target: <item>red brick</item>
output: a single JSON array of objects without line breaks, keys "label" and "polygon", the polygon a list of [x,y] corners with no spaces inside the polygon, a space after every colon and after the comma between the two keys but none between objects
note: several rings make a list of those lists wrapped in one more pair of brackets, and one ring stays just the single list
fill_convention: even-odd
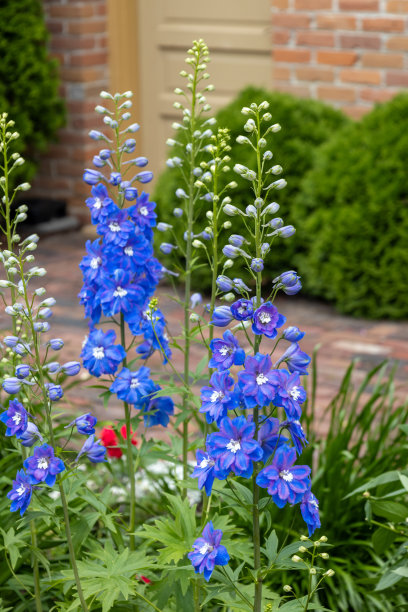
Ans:
[{"label": "red brick", "polygon": [[310,98],[310,91],[309,87],[294,85],[283,82],[277,82],[273,84],[275,90],[283,92],[292,94],[292,95],[304,98]]},{"label": "red brick", "polygon": [[387,49],[392,50],[408,51],[408,37],[406,36],[392,36],[394,37],[390,37],[387,41]]},{"label": "red brick", "polygon": [[356,30],[356,17],[349,15],[317,15],[317,28],[321,29],[344,30]]},{"label": "red brick", "polygon": [[107,52],[96,52],[83,54],[79,54],[71,55],[70,60],[70,66],[94,66],[105,65],[107,62]]},{"label": "red brick", "polygon": [[279,48],[275,47],[273,50],[273,59],[277,62],[305,63],[310,61],[311,54],[309,50],[295,49]]},{"label": "red brick", "polygon": [[347,115],[353,119],[358,120],[370,111],[372,107],[370,106],[357,106],[355,105],[351,106],[343,105],[341,108]]},{"label": "red brick", "polygon": [[272,33],[273,43],[273,44],[282,45],[287,44],[289,41],[291,33],[290,30],[282,30],[274,29]]},{"label": "red brick", "polygon": [[291,72],[290,68],[285,67],[281,66],[273,66],[272,71],[272,77],[274,80],[283,81],[289,81],[291,77]]},{"label": "red brick", "polygon": [[340,10],[355,11],[379,11],[379,0],[340,0],[339,6]]},{"label": "red brick", "polygon": [[48,31],[52,34],[59,34],[63,32],[63,24],[61,21],[53,20],[47,20],[47,23],[46,23]]},{"label": "red brick", "polygon": [[317,62],[320,64],[326,64],[342,66],[350,66],[354,64],[357,60],[358,55],[354,52],[336,51],[317,51]]},{"label": "red brick", "polygon": [[89,34],[102,33],[106,31],[106,20],[102,19],[94,19],[90,20],[77,21],[73,21],[68,23],[68,32],[71,34]]},{"label": "red brick", "polygon": [[302,46],[334,47],[334,34],[316,31],[307,31],[305,32],[299,32],[297,35],[297,45]]},{"label": "red brick", "polygon": [[101,71],[94,68],[74,68],[70,67],[62,66],[60,70],[61,79],[64,81],[73,82],[78,82],[91,83],[101,78]]},{"label": "red brick", "polygon": [[390,0],[387,2],[387,6],[386,8],[387,12],[392,13],[408,14],[408,4],[407,0]]},{"label": "red brick", "polygon": [[289,8],[289,0],[272,0],[272,5],[273,9],[281,10],[285,10]]},{"label": "red brick", "polygon": [[317,88],[317,95],[319,99],[328,100],[330,101],[353,102],[356,100],[356,92],[354,88],[345,88],[334,86],[322,86]]},{"label": "red brick", "polygon": [[393,90],[389,89],[385,90],[381,90],[377,88],[368,88],[360,90],[360,95],[361,99],[371,102],[386,102],[393,98],[396,94],[398,90]]},{"label": "red brick", "polygon": [[397,18],[366,18],[362,20],[363,30],[369,31],[390,32],[404,32],[405,27],[405,23],[403,19]]},{"label": "red brick", "polygon": [[94,13],[93,7],[91,3],[85,4],[76,4],[72,0],[68,6],[68,4],[64,5],[52,4],[47,9],[48,14],[53,17],[74,18],[79,17],[77,18],[91,17]]},{"label": "red brick", "polygon": [[340,75],[341,81],[349,83],[357,83],[379,85],[381,82],[381,72],[374,70],[366,70],[355,69],[351,70],[345,70],[341,71]]},{"label": "red brick", "polygon": [[404,54],[370,53],[365,53],[362,58],[362,66],[365,67],[393,68],[397,69],[399,68],[403,68],[404,60]]},{"label": "red brick", "polygon": [[408,87],[408,72],[400,71],[402,72],[388,72],[386,76],[386,85],[389,86],[404,87]]},{"label": "red brick", "polygon": [[332,0],[295,0],[295,10],[305,11],[322,10],[332,9]]},{"label": "red brick", "polygon": [[280,27],[295,28],[293,29],[302,28],[308,28],[310,24],[310,18],[306,15],[284,14],[276,14],[272,16],[272,27],[276,26]]},{"label": "red brick", "polygon": [[320,81],[327,82],[332,82],[334,79],[334,74],[333,70],[329,69],[309,67],[303,67],[300,69],[296,70],[296,78],[301,81],[309,81],[316,82]]},{"label": "red brick", "polygon": [[339,38],[341,47],[349,49],[350,48],[376,49],[380,49],[381,45],[381,40],[380,36],[374,35],[352,34],[342,34]]},{"label": "red brick", "polygon": [[86,36],[81,37],[75,36],[58,36],[53,39],[53,48],[59,51],[86,50],[92,49],[95,44],[95,37],[91,36]]}]

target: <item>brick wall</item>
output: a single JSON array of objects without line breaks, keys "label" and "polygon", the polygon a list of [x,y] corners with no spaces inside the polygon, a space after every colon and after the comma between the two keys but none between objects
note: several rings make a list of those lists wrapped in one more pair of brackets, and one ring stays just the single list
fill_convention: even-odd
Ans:
[{"label": "brick wall", "polygon": [[408,0],[272,0],[273,55],[274,61],[274,85],[276,89],[304,97],[316,98],[340,107],[352,117],[358,118],[368,111],[375,102],[383,102],[394,96],[399,90],[408,86]]},{"label": "brick wall", "polygon": [[98,93],[103,89],[109,89],[108,68],[106,0],[42,0],[50,35],[50,53],[59,60],[61,81],[61,94],[66,101],[67,111],[67,124],[59,133],[59,142],[52,145],[42,161],[38,175],[33,183],[32,196],[62,199],[67,201],[70,213],[74,214],[83,221],[89,222],[88,210],[84,205],[84,199],[89,196],[89,188],[81,180],[84,167],[93,167],[90,163],[94,154],[101,148],[88,138],[89,129],[96,127],[94,108],[100,100]]}]

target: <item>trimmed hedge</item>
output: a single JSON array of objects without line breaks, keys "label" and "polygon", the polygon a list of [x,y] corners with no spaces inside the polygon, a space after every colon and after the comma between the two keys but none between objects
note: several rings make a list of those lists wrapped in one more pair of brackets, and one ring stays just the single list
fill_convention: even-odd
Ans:
[{"label": "trimmed hedge", "polygon": [[317,152],[314,167],[305,178],[302,190],[295,203],[294,214],[303,224],[308,243],[307,256],[297,261],[307,292],[332,301],[341,312],[366,318],[403,318],[408,316],[408,287],[406,278],[408,267],[408,94],[400,94],[389,102],[375,108],[359,122],[351,124],[333,136],[331,140]]},{"label": "trimmed hedge", "polygon": [[[48,39],[48,33],[45,24],[41,0],[2,0],[0,7],[0,112],[8,112],[10,119],[14,120],[21,137],[16,143],[27,162],[23,167],[24,180],[30,180],[35,172],[38,161],[38,154],[46,149],[47,145],[55,136],[57,129],[63,125],[65,115],[63,102],[58,95],[57,62],[49,58],[46,43]],[[13,181],[18,180],[17,172],[12,175]]]},{"label": "trimmed hedge", "polygon": [[[248,87],[242,91],[234,101],[219,111],[216,117],[218,126],[228,128],[231,133],[231,159],[252,168],[256,168],[256,156],[250,147],[236,143],[236,137],[243,133],[243,126],[245,119],[241,112],[242,107],[249,106],[251,102],[259,103],[266,99],[269,103],[274,123],[279,123],[283,126],[280,132],[272,135],[270,147],[274,154],[274,161],[283,167],[282,177],[289,183],[283,191],[275,192],[275,196],[281,207],[278,215],[283,217],[286,224],[294,224],[297,232],[293,239],[279,241],[279,246],[273,250],[273,266],[270,270],[271,277],[287,269],[293,268],[293,257],[295,252],[302,248],[304,240],[304,232],[292,210],[293,201],[299,190],[300,183],[304,175],[313,165],[319,146],[330,138],[333,133],[350,121],[343,113],[317,101],[296,98],[288,94],[277,92],[270,92],[260,88]],[[154,198],[158,205],[159,220],[173,224],[176,232],[181,236],[184,231],[183,224],[173,217],[172,210],[180,204],[174,194],[181,185],[178,171],[167,169],[160,175],[155,191]],[[235,179],[239,186],[230,192],[232,203],[243,208],[251,202],[251,193],[248,187],[248,182],[232,172],[225,175],[225,183]],[[195,233],[201,232],[206,225],[205,212],[208,207],[201,204],[197,212],[197,221],[195,225]],[[242,232],[241,220],[237,218],[225,217],[233,223],[231,230],[225,231],[221,243],[221,247],[226,242],[229,234]],[[204,290],[210,287],[210,272],[208,268],[200,268],[200,289]],[[169,258],[162,258],[165,265],[171,265]],[[176,154],[173,148],[172,155]]]}]

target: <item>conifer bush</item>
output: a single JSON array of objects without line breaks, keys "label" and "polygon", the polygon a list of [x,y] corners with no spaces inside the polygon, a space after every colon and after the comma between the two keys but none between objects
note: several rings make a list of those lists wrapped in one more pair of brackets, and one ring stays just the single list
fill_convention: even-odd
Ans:
[{"label": "conifer bush", "polygon": [[[0,6],[0,110],[11,114],[15,120],[19,131],[18,150],[25,158],[27,162],[24,167],[24,179],[29,180],[33,177],[38,163],[38,155],[46,149],[48,144],[55,136],[56,132],[64,123],[64,104],[58,93],[57,62],[49,57],[47,46],[48,34],[45,24],[41,0],[1,0]],[[12,177],[17,181],[21,173],[16,172]]]},{"label": "conifer bush", "polygon": [[407,169],[408,149],[408,94],[400,94],[389,102],[375,108],[359,122],[351,124],[334,134],[331,140],[317,152],[315,164],[304,180],[303,187],[296,201],[293,213],[307,240],[306,257],[298,257],[297,262],[308,292],[332,301],[341,312],[366,318],[404,318],[408,316],[408,291],[403,272],[408,266],[408,187]]},{"label": "conifer bush", "polygon": [[[272,116],[272,123],[282,124],[284,128],[274,134],[277,154],[273,159],[274,163],[284,168],[287,187],[279,192],[279,203],[284,214],[285,224],[293,224],[296,228],[296,252],[302,252],[305,239],[303,227],[299,224],[293,210],[293,201],[299,191],[300,182],[305,174],[312,168],[318,148],[343,126],[347,125],[350,120],[341,112],[319,101],[300,99],[285,93],[268,91],[261,88],[247,87],[228,105],[216,114],[217,124],[230,130],[231,159],[238,158],[248,167],[256,167],[256,153],[250,148],[236,142],[236,138],[242,133],[242,118],[241,109],[253,102],[259,103],[265,100],[269,103]],[[180,202],[175,194],[178,184],[176,174],[167,168],[159,177],[154,196],[158,206],[160,221],[174,223],[173,209],[178,207]],[[271,278],[293,265],[294,245],[289,241],[283,241],[274,256],[269,272]],[[233,205],[241,206],[247,197],[248,181],[232,171],[219,178],[224,185],[233,180],[238,184],[229,194]],[[197,208],[197,222],[194,227],[204,229],[208,223],[205,214],[207,207],[202,203]],[[211,275],[208,268],[202,268],[200,272],[200,290],[211,288]],[[229,219],[232,224],[231,232],[240,234],[244,230],[241,218],[236,216]],[[222,247],[226,243],[229,232],[220,238]],[[251,278],[243,271],[243,279],[250,284]],[[165,262],[165,256],[160,258]]]}]

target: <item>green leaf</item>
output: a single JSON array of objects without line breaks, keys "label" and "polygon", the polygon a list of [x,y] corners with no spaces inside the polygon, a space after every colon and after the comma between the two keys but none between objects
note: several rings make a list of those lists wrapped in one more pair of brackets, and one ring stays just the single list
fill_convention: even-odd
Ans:
[{"label": "green leaf", "polygon": [[373,545],[375,550],[377,554],[382,555],[386,549],[390,546],[397,536],[397,534],[385,528],[381,527],[374,532],[372,539]]},{"label": "green leaf", "polygon": [[265,544],[265,553],[267,557],[270,564],[272,564],[275,560],[277,555],[278,543],[278,538],[276,534],[275,530],[273,530],[268,537]]},{"label": "green leaf", "polygon": [[385,518],[392,522],[400,522],[404,521],[408,516],[408,507],[402,504],[396,502],[390,501],[372,501],[372,507],[373,513],[377,515]]},{"label": "green leaf", "polygon": [[394,570],[391,570],[395,573],[403,577],[404,577],[408,578],[408,566],[402,566]]},{"label": "green leaf", "polygon": [[402,576],[398,575],[395,570],[390,570],[383,575],[376,586],[374,591],[379,591],[384,590],[392,586],[401,580]]}]

